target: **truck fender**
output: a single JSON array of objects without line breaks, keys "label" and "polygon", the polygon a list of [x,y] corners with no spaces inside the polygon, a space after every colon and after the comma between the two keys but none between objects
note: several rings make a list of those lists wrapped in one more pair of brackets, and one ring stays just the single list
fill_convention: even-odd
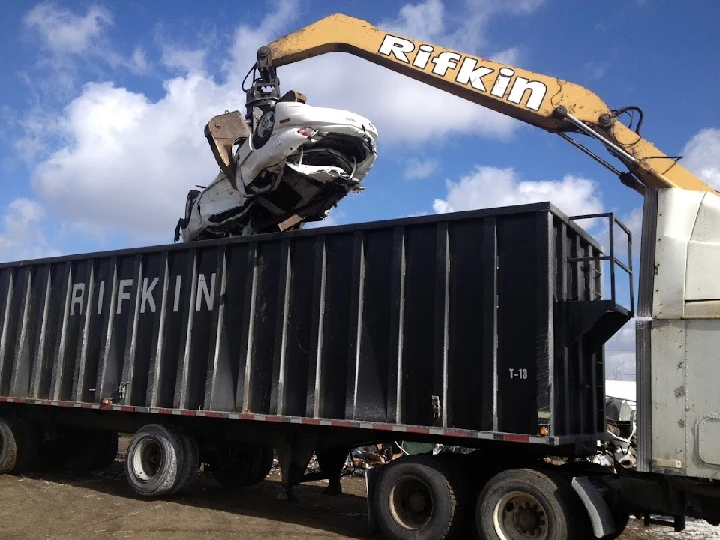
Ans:
[{"label": "truck fender", "polygon": [[603,538],[608,535],[615,533],[615,524],[610,510],[606,502],[598,490],[588,477],[573,477],[571,485],[582,501],[591,521],[593,532],[596,538]]}]

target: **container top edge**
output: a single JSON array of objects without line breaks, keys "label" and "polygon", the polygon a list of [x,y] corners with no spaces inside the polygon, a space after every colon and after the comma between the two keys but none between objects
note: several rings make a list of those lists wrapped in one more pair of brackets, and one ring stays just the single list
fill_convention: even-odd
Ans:
[{"label": "container top edge", "polygon": [[199,241],[190,243],[157,244],[147,246],[81,253],[34,259],[0,262],[0,268],[33,266],[72,261],[138,255],[149,253],[168,252],[244,244],[261,243],[297,238],[310,238],[328,235],[334,235],[360,231],[367,231],[412,225],[435,224],[476,219],[548,212],[567,224],[591,242],[596,243],[591,235],[550,202],[538,202],[528,204],[460,211],[449,213],[376,220],[367,222],[357,222],[350,224],[332,225],[294,231],[258,234],[253,236]]}]

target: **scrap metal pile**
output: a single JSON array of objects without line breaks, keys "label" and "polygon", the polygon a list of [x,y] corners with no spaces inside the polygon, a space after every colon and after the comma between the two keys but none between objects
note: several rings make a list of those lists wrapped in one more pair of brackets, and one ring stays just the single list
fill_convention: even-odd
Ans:
[{"label": "scrap metal pile", "polygon": [[344,110],[310,106],[302,93],[291,91],[280,97],[279,81],[270,63],[268,54],[259,53],[257,62],[251,71],[255,75],[251,88],[245,89],[247,114],[243,119],[238,110],[216,116],[206,125],[205,134],[221,171],[209,186],[188,192],[184,217],[179,220],[175,232],[175,240],[192,241],[298,229],[305,223],[324,219],[335,205],[349,193],[361,191],[360,183],[374,165],[377,155],[377,129],[367,118]]}]

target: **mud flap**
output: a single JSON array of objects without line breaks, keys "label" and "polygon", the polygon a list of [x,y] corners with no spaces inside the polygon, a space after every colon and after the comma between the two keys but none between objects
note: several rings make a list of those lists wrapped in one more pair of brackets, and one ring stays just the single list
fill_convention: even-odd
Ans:
[{"label": "mud flap", "polygon": [[365,479],[366,486],[368,526],[371,534],[378,531],[378,523],[374,511],[374,495],[376,486],[381,475],[383,467],[379,466],[366,470]]},{"label": "mud flap", "polygon": [[615,532],[615,524],[610,509],[598,490],[592,483],[588,477],[573,477],[571,485],[582,501],[587,511],[592,524],[593,532],[596,538],[602,538]]}]

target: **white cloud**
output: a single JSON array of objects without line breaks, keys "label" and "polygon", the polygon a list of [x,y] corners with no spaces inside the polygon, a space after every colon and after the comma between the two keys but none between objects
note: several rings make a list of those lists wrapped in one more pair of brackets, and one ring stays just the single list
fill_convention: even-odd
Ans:
[{"label": "white cloud", "polygon": [[[164,82],[165,96],[154,102],[144,95],[106,82],[85,84],[81,95],[72,101],[54,125],[58,127],[63,145],[38,165],[33,176],[33,187],[50,212],[64,220],[102,229],[126,231],[139,241],[171,241],[176,221],[181,217],[187,191],[197,185],[207,185],[216,175],[217,166],[203,133],[204,124],[213,116],[225,110],[232,110],[243,105],[238,94],[239,82],[232,79],[223,84],[200,72],[192,72]],[[270,13],[259,28],[239,27],[233,53],[244,68],[253,63],[257,48],[273,39],[278,21],[283,19],[287,4],[283,4],[280,13]]]},{"label": "white cloud", "polygon": [[586,63],[583,67],[583,69],[590,80],[597,80],[603,77],[606,73],[610,66],[610,64],[606,62],[597,62],[591,61]]},{"label": "white cloud", "polygon": [[691,139],[685,146],[682,152],[684,157],[681,163],[689,170],[693,172],[710,185],[716,189],[720,189],[720,129],[714,128],[709,128],[702,130]]},{"label": "white cloud", "polygon": [[426,178],[434,173],[437,169],[439,165],[438,160],[433,158],[422,160],[416,158],[412,158],[407,161],[404,174],[404,178],[408,180],[414,180]]},{"label": "white cloud", "polygon": [[142,73],[147,72],[150,66],[145,53],[144,50],[139,47],[136,47],[131,58],[130,65],[132,70],[138,73]]},{"label": "white cloud", "polygon": [[28,83],[32,92],[64,100],[70,94],[76,92],[76,84],[81,73],[91,73],[95,76],[104,76],[106,68],[125,70],[134,74],[146,74],[150,67],[144,50],[137,45],[131,54],[120,52],[110,41],[106,31],[114,24],[112,14],[104,8],[94,5],[90,6],[84,15],[80,15],[68,9],[46,2],[38,5],[26,13],[23,21],[25,28],[42,50],[33,69],[40,71]]},{"label": "white cloud", "polygon": [[[176,221],[180,218],[188,189],[211,182],[218,169],[203,134],[204,124],[215,114],[244,107],[244,97],[238,92],[246,72],[255,62],[257,48],[285,33],[298,12],[298,2],[279,2],[258,26],[238,25],[228,59],[221,68],[222,81],[199,69],[203,63],[203,52],[167,47],[162,62],[186,71],[180,76],[164,81],[165,94],[155,102],[145,95],[107,82],[86,84],[59,116],[52,116],[27,134],[28,155],[42,148],[44,125],[53,126],[53,141],[60,146],[37,165],[33,177],[33,187],[47,209],[62,220],[103,229],[128,232],[139,241],[165,241],[171,238]],[[348,109],[368,116],[378,124],[381,142],[424,141],[452,133],[479,133],[498,138],[509,137],[516,126],[513,120],[356,58],[335,54],[280,69],[283,91],[293,88],[308,94],[309,103]],[[404,7],[396,21],[411,34],[428,35],[444,39],[445,31],[442,4],[437,0],[428,0],[422,4]],[[147,60],[140,48],[129,61],[138,69],[147,68]],[[431,21],[418,14],[440,14]],[[480,25],[475,33],[484,33],[485,27]],[[515,49],[501,53],[513,57]],[[116,55],[105,62],[118,62]]]},{"label": "white cloud", "polygon": [[445,199],[436,199],[432,205],[436,213],[444,213],[482,208],[490,208],[549,201],[555,205],[565,214],[574,215],[603,212],[603,206],[595,183],[588,179],[567,174],[560,180],[546,180],[536,181],[522,179],[514,169],[477,166],[473,171],[456,182],[447,181],[447,194]]},{"label": "white cloud", "polygon": [[71,104],[64,119],[67,136],[72,142],[52,155],[37,167],[34,179],[34,188],[54,213],[64,219],[87,222],[127,231],[141,237],[151,237],[165,233],[168,239],[182,210],[186,191],[196,184],[207,185],[215,175],[216,165],[202,131],[204,123],[218,111],[221,103],[230,101],[223,88],[200,76],[191,76],[166,82],[166,96],[156,103],[152,103],[144,96],[103,82],[86,85],[83,95]]},{"label": "white cloud", "polygon": [[91,6],[85,16],[79,16],[66,9],[57,7],[50,3],[41,3],[28,12],[25,17],[24,22],[26,27],[37,31],[44,46],[54,52],[65,53],[81,53],[86,51],[100,35],[105,26],[112,24],[112,17],[109,12],[99,6]]},{"label": "white cloud", "polygon": [[36,201],[25,198],[19,198],[12,201],[8,206],[2,218],[2,230],[0,234],[0,259],[4,262],[58,255],[57,251],[51,249],[43,231],[46,215],[44,208]]},{"label": "white cloud", "polygon": [[[473,134],[508,139],[520,125],[518,121],[467,101],[410,78],[345,53],[331,53],[279,69],[279,75],[285,89],[293,88],[306,94],[310,103],[320,103],[327,106],[350,109],[366,116],[377,125],[383,145],[418,143],[430,140],[439,140],[451,133]],[[487,41],[487,27],[494,16],[510,13],[516,15],[529,13],[542,4],[542,0],[484,1],[468,1],[464,9],[451,13],[440,0],[427,0],[421,3],[404,5],[395,19],[378,22],[379,27],[407,36],[467,52],[473,52],[502,61],[517,62],[521,49],[516,47],[500,51],[491,49]]]},{"label": "white cloud", "polygon": [[164,45],[162,52],[162,61],[164,65],[170,68],[178,70],[182,72],[204,71],[205,61],[207,51],[204,49],[191,50],[178,48],[170,45]]}]

